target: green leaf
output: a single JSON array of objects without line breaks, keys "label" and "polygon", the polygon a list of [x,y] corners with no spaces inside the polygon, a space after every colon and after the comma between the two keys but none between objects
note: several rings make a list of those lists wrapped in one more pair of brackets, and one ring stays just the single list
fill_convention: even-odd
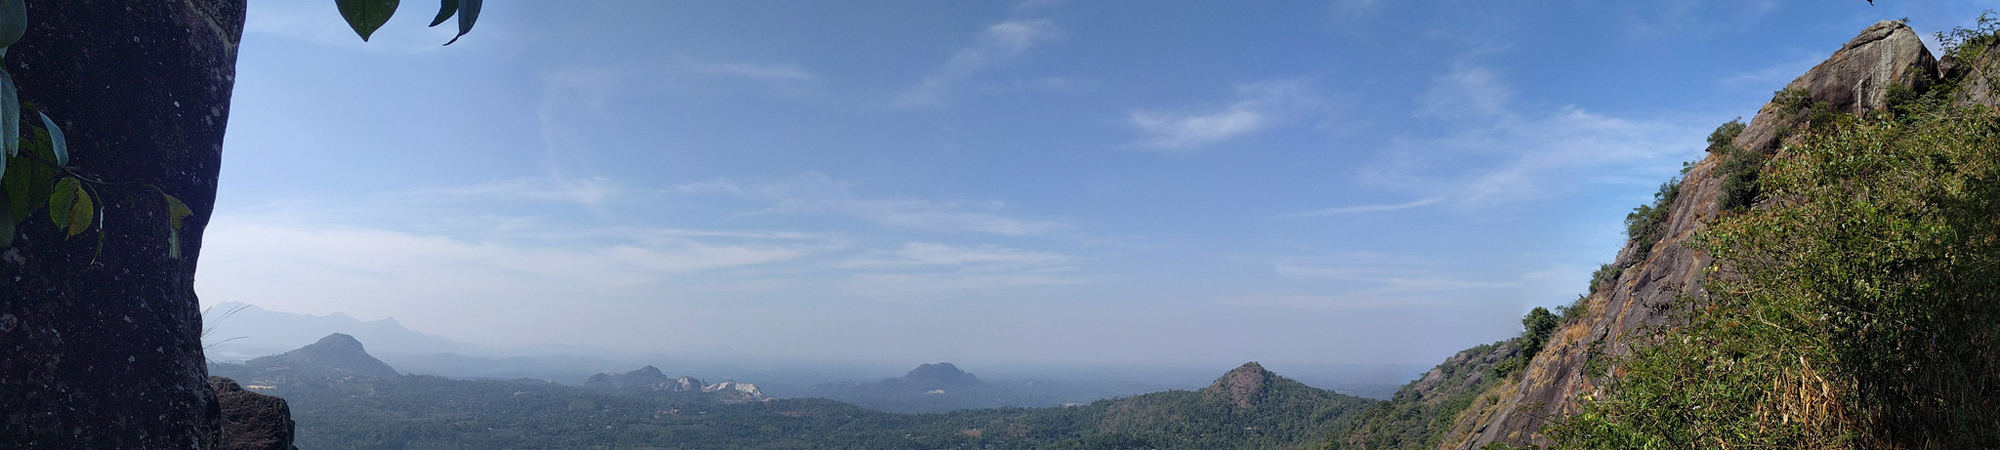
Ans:
[{"label": "green leaf", "polygon": [[4,186],[7,193],[7,209],[10,217],[16,222],[23,220],[31,214],[34,208],[41,205],[33,200],[40,197],[34,195],[33,180],[38,171],[34,170],[34,166],[27,156],[19,156],[9,159],[11,163],[6,169],[4,175],[0,175],[0,186]]},{"label": "green leaf", "polygon": [[16,225],[16,221],[11,215],[10,208],[0,208],[0,248],[6,248],[11,247],[17,232]]},{"label": "green leaf", "polygon": [[58,229],[66,230],[67,237],[72,237],[87,230],[95,214],[93,201],[77,178],[65,178],[56,183],[54,192],[49,197],[50,216]]},{"label": "green leaf", "polygon": [[453,16],[459,8],[459,0],[441,0],[441,6],[439,11],[433,21],[427,26],[434,27],[442,23]]},{"label": "green leaf", "polygon": [[348,24],[364,41],[368,40],[375,31],[390,19],[399,5],[399,0],[336,0],[339,11]]},{"label": "green leaf", "polygon": [[60,166],[68,166],[69,154],[66,144],[66,140],[62,131],[45,112],[38,112],[48,135],[48,141],[51,147],[55,161]]},{"label": "green leaf", "polygon": [[[0,69],[0,146],[4,147],[6,157],[13,157],[19,153],[20,145],[20,115],[21,107],[18,97],[16,84],[4,69]],[[8,0],[0,0],[1,3]]]},{"label": "green leaf", "polygon": [[0,48],[8,47],[16,43],[23,37],[27,24],[27,18],[25,4],[25,0],[0,0]]},{"label": "green leaf", "polygon": [[169,248],[168,250],[170,258],[175,259],[180,259],[182,254],[178,229],[169,229]]},{"label": "green leaf", "polygon": [[194,214],[189,207],[185,205],[182,201],[171,195],[163,193],[162,194],[167,204],[170,222],[171,227],[177,230],[183,228],[183,218]]},{"label": "green leaf", "polygon": [[459,30],[458,34],[444,45],[450,45],[466,34],[473,28],[482,7],[482,0],[460,0],[458,18]]}]

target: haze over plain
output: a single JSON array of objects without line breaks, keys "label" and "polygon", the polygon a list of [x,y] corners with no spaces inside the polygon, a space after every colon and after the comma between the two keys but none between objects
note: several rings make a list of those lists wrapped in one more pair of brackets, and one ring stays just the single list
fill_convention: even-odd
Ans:
[{"label": "haze over plain", "polygon": [[278,311],[396,319],[413,329],[486,345],[563,343],[660,352],[729,352],[775,359],[1031,364],[1433,363],[1461,348],[1514,335],[1528,307],[1567,304],[1623,242],[1621,216],[1698,155],[1714,125],[1752,113],[1769,95],[1869,22],[1904,15],[1927,31],[1960,25],[1994,2],[1893,2],[1870,8],[1816,8],[1804,1],[1591,2],[1559,5],[1347,0],[1254,3],[1028,1],[1019,3],[523,3],[488,7],[476,38],[440,49],[450,30],[422,28],[412,8],[365,45],[335,20],[331,2],[253,2],[242,50],[218,207],[203,250],[198,288],[206,304],[238,300]]}]

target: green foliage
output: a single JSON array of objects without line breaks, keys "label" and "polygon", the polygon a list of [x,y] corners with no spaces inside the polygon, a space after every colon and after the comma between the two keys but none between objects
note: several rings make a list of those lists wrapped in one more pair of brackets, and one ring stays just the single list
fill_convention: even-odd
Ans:
[{"label": "green foliage", "polygon": [[1610,287],[1616,282],[1617,278],[1621,275],[1624,268],[1612,263],[1605,263],[1593,272],[1592,279],[1589,288],[1589,293],[1594,294],[1599,291]]},{"label": "green foliage", "polygon": [[1722,179],[1720,198],[1721,207],[1727,211],[1741,211],[1754,205],[1762,194],[1758,181],[1768,156],[1759,152],[1732,147],[1727,149],[1722,160],[1717,167],[1717,176]]},{"label": "green foliage", "polygon": [[1495,376],[1500,370],[1500,366],[1519,359],[1519,340],[1508,340],[1475,347],[1461,352],[1436,367],[1426,376],[1403,387],[1388,401],[1376,404],[1354,420],[1354,425],[1345,435],[1337,435],[1326,445],[1328,449],[1412,450],[1435,448],[1459,416],[1473,405],[1481,394],[1504,381],[1504,377]]},{"label": "green foliage", "polygon": [[88,229],[96,212],[91,196],[84,189],[81,183],[75,178],[63,178],[57,184],[48,204],[49,216],[59,230],[64,230],[68,236],[72,237]]},{"label": "green foliage", "polygon": [[457,11],[459,32],[444,45],[450,45],[469,32],[473,27],[482,8],[483,0],[442,0],[443,4],[438,16],[430,26],[435,26],[452,14],[445,9],[454,7]]},{"label": "green foliage", "polygon": [[[369,40],[373,33],[389,20],[393,16],[400,5],[400,0],[335,0],[343,18],[364,42]],[[483,6],[483,0],[440,0],[440,9],[429,26],[434,27],[455,16],[458,18],[458,33],[444,45],[450,45],[469,32],[474,26]]]},{"label": "green foliage", "polygon": [[58,166],[68,166],[70,158],[66,139],[63,132],[45,112],[37,112],[43,124],[44,138],[48,144],[54,163]]},{"label": "green foliage", "polygon": [[2000,19],[1995,19],[1992,9],[1982,13],[1977,19],[1973,28],[1955,27],[1949,31],[1937,32],[1935,36],[1942,49],[1941,57],[1951,57],[1963,60],[1968,60],[1982,53],[2000,38]]},{"label": "green foliage", "polygon": [[391,18],[399,5],[400,0],[336,0],[337,6],[340,13],[353,30],[366,42],[372,34]]},{"label": "green foliage", "polygon": [[1706,152],[1715,153],[1723,149],[1735,147],[1734,141],[1747,127],[1740,116],[1718,127],[1707,139],[1708,146]]},{"label": "green foliage", "polygon": [[1541,307],[1536,307],[1527,315],[1522,320],[1524,331],[1521,337],[1523,342],[1521,353],[1524,359],[1532,359],[1546,344],[1549,338],[1562,322],[1562,318]]},{"label": "green foliage", "polygon": [[[1557,307],[1556,313],[1561,317],[1561,322],[1566,324],[1576,322],[1580,320],[1590,312],[1589,305],[1590,297],[1586,295],[1579,295],[1570,305]],[[1597,282],[1593,281],[1593,292]]]},{"label": "green foliage", "polygon": [[1680,178],[1675,178],[1661,185],[1656,193],[1652,204],[1638,206],[1626,217],[1627,234],[1631,242],[1637,244],[1638,252],[1633,261],[1642,261],[1649,255],[1652,245],[1663,238],[1666,230],[1666,223],[1670,216],[1672,207],[1679,194],[1680,186]]},{"label": "green foliage", "polygon": [[27,21],[25,0],[0,0],[0,50],[9,47],[18,42],[24,35],[27,27]]},{"label": "green foliage", "polygon": [[[0,148],[4,148],[4,158],[11,158],[17,156],[21,147],[20,138],[20,115],[21,105],[18,98],[17,87],[11,76],[4,70],[0,70]],[[6,164],[5,159],[0,159],[0,172],[4,172]]]},{"label": "green foliage", "polygon": [[2000,326],[2000,232],[2000,119],[1973,109],[1932,104],[1895,117],[1844,118],[1813,124],[1781,160],[1771,161],[1760,183],[1774,201],[1766,207],[1727,216],[1699,235],[1698,244],[1731,270],[1711,276],[1707,303],[1681,302],[1684,326],[1660,329],[1643,338],[1655,343],[1622,360],[1607,398],[1587,402],[1578,414],[1545,431],[1563,448],[2000,448],[2000,406]]},{"label": "green foliage", "polygon": [[440,8],[433,20],[428,26],[434,27],[453,17],[458,11],[460,5],[458,0],[441,0]]},{"label": "green foliage", "polygon": [[[410,448],[445,449],[646,448],[679,449],[872,449],[895,450],[960,449],[1303,449],[1324,441],[1374,402],[1314,388],[1278,377],[1268,379],[1261,397],[1250,409],[1200,391],[1168,391],[1071,407],[982,409],[933,414],[897,414],[874,411],[824,399],[792,399],[734,404],[719,403],[700,392],[611,393],[536,381],[454,380],[422,375],[390,378],[313,379],[281,384],[269,393],[287,398],[297,425],[297,446],[316,449]],[[215,364],[211,372],[226,376],[244,369],[240,365]]]}]

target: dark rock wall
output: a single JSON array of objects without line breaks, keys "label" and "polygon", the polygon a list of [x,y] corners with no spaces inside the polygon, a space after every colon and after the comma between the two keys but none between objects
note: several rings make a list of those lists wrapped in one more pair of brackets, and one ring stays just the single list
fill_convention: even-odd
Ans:
[{"label": "dark rock wall", "polygon": [[294,448],[295,427],[286,399],[247,391],[235,381],[227,378],[209,377],[209,384],[216,393],[219,410],[219,425],[220,431],[219,450],[289,450]]},{"label": "dark rock wall", "polygon": [[100,255],[96,231],[64,240],[44,214],[28,218],[13,249],[0,250],[0,355],[0,449],[127,448],[203,448],[213,446],[218,411],[207,381],[200,337],[201,319],[192,283],[204,228],[211,212],[244,12],[243,0],[48,0],[28,2],[29,27],[23,40],[6,52],[5,67],[19,84],[21,100],[41,105],[65,131],[77,169],[107,181],[152,184],[180,198],[195,211],[181,232],[184,258],[169,258],[166,205],[154,191],[130,185],[100,187],[104,232]]}]

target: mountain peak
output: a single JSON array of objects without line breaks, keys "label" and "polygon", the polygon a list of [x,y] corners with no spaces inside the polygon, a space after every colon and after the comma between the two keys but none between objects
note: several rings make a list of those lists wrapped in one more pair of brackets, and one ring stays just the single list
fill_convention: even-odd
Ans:
[{"label": "mountain peak", "polygon": [[339,333],[333,333],[312,344],[281,354],[253,359],[246,364],[276,371],[281,369],[286,375],[318,377],[358,376],[373,377],[395,377],[399,375],[393,368],[367,353],[362,343],[350,335]]},{"label": "mountain peak", "polygon": [[1257,362],[1249,362],[1226,373],[1202,391],[1206,395],[1226,396],[1228,400],[1240,407],[1250,408],[1267,388],[1276,375],[1265,369]]},{"label": "mountain peak", "polygon": [[360,352],[365,353],[365,349],[362,343],[350,335],[341,333],[333,333],[306,347],[333,351],[352,352]]},{"label": "mountain peak", "polygon": [[908,372],[903,377],[907,379],[942,380],[954,380],[969,375],[949,362],[922,364]]},{"label": "mountain peak", "polygon": [[965,372],[949,362],[923,364],[911,370],[901,377],[893,380],[903,383],[929,387],[937,387],[975,385],[981,385],[986,384],[972,374]]}]

